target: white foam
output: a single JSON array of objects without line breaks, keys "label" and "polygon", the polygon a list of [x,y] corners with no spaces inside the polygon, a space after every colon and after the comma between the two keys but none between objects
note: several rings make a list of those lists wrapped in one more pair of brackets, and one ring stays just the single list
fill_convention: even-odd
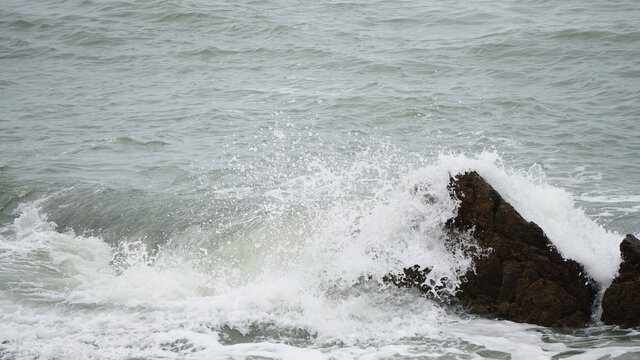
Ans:
[{"label": "white foam", "polygon": [[436,164],[417,171],[414,176],[418,178],[428,177],[435,173],[439,175],[441,182],[446,173],[454,175],[468,171],[476,171],[484,178],[527,220],[538,224],[565,258],[572,259],[582,264],[590,276],[605,288],[615,276],[621,259],[618,246],[624,236],[607,230],[586,215],[582,209],[576,207],[572,194],[563,189],[546,184],[544,173],[540,166],[535,164],[526,171],[517,171],[506,169],[499,156],[492,152],[484,152],[472,158],[462,155],[441,154]]},{"label": "white foam", "polygon": [[[192,270],[189,261],[184,261],[173,254],[165,254],[150,259],[145,246],[140,243],[121,243],[119,249],[113,249],[98,237],[77,235],[70,231],[62,234],[56,230],[56,224],[48,221],[39,210],[39,202],[22,204],[19,209],[20,214],[14,221],[12,232],[13,235],[0,241],[0,248],[4,251],[2,259],[8,262],[19,257],[41,269],[37,276],[47,275],[46,281],[55,286],[51,288],[55,295],[63,296],[68,302],[108,302],[147,301],[196,295],[198,287],[202,285],[202,275]],[[117,259],[126,259],[123,263],[113,266]]]},{"label": "white foam", "polygon": [[[240,230],[220,236],[220,229],[194,227],[176,235],[156,252],[149,251],[142,242],[125,241],[112,248],[100,238],[59,232],[41,211],[39,203],[23,204],[13,224],[0,230],[0,259],[4,276],[13,276],[0,296],[0,334],[11,341],[1,346],[19,357],[101,358],[154,357],[179,358],[243,358],[251,355],[286,359],[303,358],[329,359],[372,358],[421,355],[481,358],[484,351],[511,355],[513,359],[548,358],[569,350],[561,341],[549,343],[537,327],[501,321],[462,319],[440,304],[419,295],[417,291],[380,286],[380,276],[416,264],[432,267],[431,280],[448,277],[447,289],[452,292],[458,277],[472,265],[469,258],[444,248],[442,226],[455,212],[456,202],[449,198],[447,187],[451,175],[475,169],[526,218],[539,224],[564,256],[580,261],[594,278],[604,284],[615,274],[619,260],[617,246],[622,237],[605,230],[576,207],[570,193],[546,183],[543,172],[537,165],[526,171],[506,170],[498,154],[486,152],[474,157],[441,154],[435,162],[395,179],[383,171],[386,164],[358,163],[341,172],[320,162],[309,165],[322,171],[320,180],[306,174],[267,194],[270,202],[250,214],[256,218],[249,223],[233,223]],[[307,334],[300,344],[282,342],[272,335],[294,331]],[[373,193],[357,192],[353,181],[375,185]],[[229,332],[246,337],[246,341],[228,341]],[[598,349],[585,349],[585,354],[596,354]],[[32,286],[37,292],[24,292]]]},{"label": "white foam", "polygon": [[640,195],[615,196],[599,195],[588,195],[584,194],[576,197],[577,199],[590,202],[607,203],[640,203]]}]

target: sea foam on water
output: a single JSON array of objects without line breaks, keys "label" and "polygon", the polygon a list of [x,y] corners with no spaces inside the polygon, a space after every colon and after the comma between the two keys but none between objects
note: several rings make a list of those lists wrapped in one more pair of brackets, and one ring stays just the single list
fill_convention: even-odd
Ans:
[{"label": "sea foam on water", "polygon": [[[453,293],[460,276],[473,266],[465,252],[453,252],[444,246],[444,223],[455,214],[456,202],[446,189],[452,175],[471,170],[479,171],[526,219],[538,222],[564,256],[582,262],[591,276],[601,284],[607,284],[617,271],[619,235],[605,230],[576,208],[569,193],[546,183],[540,169],[534,166],[527,171],[508,171],[497,154],[486,152],[473,156],[441,154],[434,163],[415,170],[398,179],[387,179],[371,196],[337,197],[323,204],[313,191],[341,191],[342,185],[362,178],[358,169],[371,173],[371,166],[355,167],[343,175],[325,171],[322,180],[306,181],[307,200],[292,211],[269,204],[275,211],[239,233],[238,247],[216,240],[215,229],[178,233],[166,244],[151,252],[141,240],[131,240],[114,247],[97,237],[57,231],[54,223],[47,221],[39,202],[22,204],[14,222],[1,230],[0,254],[6,285],[3,293],[12,292],[29,301],[21,304],[4,299],[2,333],[13,339],[2,351],[29,356],[33,355],[93,357],[95,348],[107,357],[116,356],[247,356],[343,358],[400,354],[408,357],[414,350],[435,356],[459,353],[474,353],[476,348],[511,354],[516,358],[544,358],[567,350],[561,343],[543,345],[542,334],[534,326],[468,318],[445,304],[421,296],[416,291],[385,286],[380,281],[381,276],[415,264],[432,267],[431,281],[449,280],[441,286]],[[469,344],[454,349],[445,344],[462,341]],[[260,246],[247,246],[259,241]]]}]

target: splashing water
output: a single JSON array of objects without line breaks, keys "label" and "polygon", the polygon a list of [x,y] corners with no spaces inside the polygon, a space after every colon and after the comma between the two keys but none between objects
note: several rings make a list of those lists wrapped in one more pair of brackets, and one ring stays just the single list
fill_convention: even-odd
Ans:
[{"label": "splashing water", "polygon": [[[417,291],[392,288],[379,281],[386,274],[416,264],[432,267],[430,281],[450,280],[441,286],[454,293],[458,278],[473,266],[463,251],[453,252],[444,246],[444,223],[455,214],[457,202],[450,198],[446,187],[452,174],[476,169],[525,217],[539,223],[565,257],[582,262],[591,276],[604,285],[615,275],[619,259],[617,248],[621,235],[604,230],[575,206],[568,192],[549,185],[537,165],[526,171],[508,171],[497,154],[486,152],[472,158],[462,155],[441,154],[433,165],[424,166],[398,179],[384,179],[381,187],[370,195],[343,196],[346,184],[371,172],[372,164],[356,164],[347,172],[335,173],[316,162],[314,172],[321,180],[308,175],[290,181],[278,190],[267,191],[265,207],[252,212],[257,216],[225,229],[203,224],[174,233],[165,244],[152,248],[142,240],[124,240],[109,246],[100,236],[85,236],[58,230],[42,210],[48,199],[20,205],[14,222],[1,228],[0,261],[2,268],[2,333],[4,337],[0,352],[8,356],[30,357],[45,353],[47,357],[83,358],[146,357],[204,357],[345,358],[377,356],[410,357],[417,353],[427,356],[449,356],[541,358],[573,352],[566,341],[579,342],[584,336],[613,344],[640,336],[633,331],[579,330],[567,335],[528,325],[470,318],[439,299],[423,297]],[[598,355],[599,348],[586,346],[579,351],[586,357]],[[624,353],[633,350],[621,344],[609,346],[606,351]],[[300,201],[291,201],[302,188]],[[326,202],[325,194],[335,194]],[[276,207],[271,201],[284,202]]]}]

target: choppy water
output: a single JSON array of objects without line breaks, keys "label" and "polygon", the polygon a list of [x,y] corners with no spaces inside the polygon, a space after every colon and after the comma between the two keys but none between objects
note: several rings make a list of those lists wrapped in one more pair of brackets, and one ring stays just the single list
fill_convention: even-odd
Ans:
[{"label": "choppy water", "polygon": [[640,332],[599,325],[580,330],[553,329],[472,317],[439,300],[361,280],[417,263],[433,266],[434,280],[447,275],[451,292],[471,261],[442,247],[442,225],[456,210],[445,189],[449,174],[474,169],[490,181],[527,219],[538,222],[566,257],[579,260],[602,285],[614,277],[620,260],[616,247],[626,233],[640,234],[640,9],[636,1],[534,2],[466,2],[204,1],[4,1],[0,5],[0,357],[59,359],[215,358],[360,359],[633,359],[640,356]]}]

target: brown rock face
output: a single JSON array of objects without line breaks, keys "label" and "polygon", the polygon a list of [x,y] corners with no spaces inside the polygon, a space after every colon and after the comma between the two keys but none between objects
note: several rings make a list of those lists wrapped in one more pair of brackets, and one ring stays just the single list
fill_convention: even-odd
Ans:
[{"label": "brown rock face", "polygon": [[391,283],[402,288],[417,288],[426,294],[431,291],[433,287],[426,283],[427,275],[431,272],[430,268],[421,269],[419,265],[415,265],[409,268],[404,268],[402,274],[388,274],[382,278],[382,282]]},{"label": "brown rock face", "polygon": [[627,235],[620,245],[621,254],[623,260],[619,269],[619,275],[605,292],[602,301],[602,313],[601,320],[606,324],[613,324],[628,327],[633,327],[640,326],[640,282],[640,241],[632,235]]},{"label": "brown rock face", "polygon": [[481,177],[474,171],[454,177],[450,184],[450,190],[461,202],[457,216],[449,221],[449,226],[456,231],[470,231],[482,249],[491,249],[488,254],[475,260],[475,271],[469,271],[456,296],[471,312],[481,314],[496,313],[504,319],[547,326],[562,327],[574,327],[585,326],[590,318],[596,290],[584,273],[583,267],[574,261],[563,259],[537,224],[527,221],[509,204]]}]

